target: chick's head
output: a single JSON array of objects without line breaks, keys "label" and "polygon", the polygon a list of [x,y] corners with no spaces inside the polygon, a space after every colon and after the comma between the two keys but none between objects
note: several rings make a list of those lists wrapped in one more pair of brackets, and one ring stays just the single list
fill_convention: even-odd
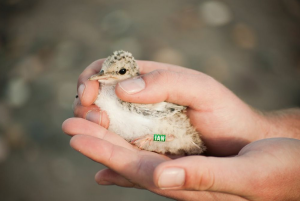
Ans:
[{"label": "chick's head", "polygon": [[131,53],[121,50],[120,51],[116,51],[110,56],[105,60],[99,73],[91,76],[88,80],[97,80],[102,83],[109,84],[115,84],[120,81],[139,75],[139,69],[137,64],[134,58]]}]

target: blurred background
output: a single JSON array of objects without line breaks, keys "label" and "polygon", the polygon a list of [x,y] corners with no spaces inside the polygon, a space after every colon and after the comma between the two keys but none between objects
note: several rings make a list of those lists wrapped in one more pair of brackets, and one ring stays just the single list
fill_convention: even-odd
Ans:
[{"label": "blurred background", "polygon": [[71,106],[75,96],[77,78],[86,66],[96,59],[107,57],[112,51],[122,49],[132,52],[136,59],[157,61],[175,64],[199,70],[212,76],[230,89],[251,106],[267,111],[300,106],[300,0],[294,0],[184,0],[153,0],[149,1],[127,0],[62,0],[58,1],[44,0],[0,0],[0,200],[7,201],[114,200],[131,201],[170,200],[146,191],[108,186],[98,186],[94,180],[94,175],[103,166],[88,159],[69,147],[70,138],[61,131],[62,122],[73,115]]}]

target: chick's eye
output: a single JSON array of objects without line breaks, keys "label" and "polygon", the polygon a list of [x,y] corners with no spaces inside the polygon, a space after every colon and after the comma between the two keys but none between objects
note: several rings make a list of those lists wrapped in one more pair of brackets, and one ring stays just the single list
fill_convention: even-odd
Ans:
[{"label": "chick's eye", "polygon": [[122,68],[119,72],[119,74],[124,75],[125,74],[127,70],[124,68]]}]

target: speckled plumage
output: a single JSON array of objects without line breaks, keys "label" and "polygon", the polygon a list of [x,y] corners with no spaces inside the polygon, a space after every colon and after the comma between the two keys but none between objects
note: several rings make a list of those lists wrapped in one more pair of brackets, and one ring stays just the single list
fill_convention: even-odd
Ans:
[{"label": "speckled plumage", "polygon": [[[107,112],[110,120],[109,130],[116,133],[128,141],[142,149],[164,154],[174,154],[178,155],[187,154],[201,154],[205,149],[201,140],[199,134],[191,124],[184,111],[185,111],[186,107],[170,103],[164,102],[153,104],[141,104],[125,102],[119,99],[115,93],[115,87],[118,82],[139,75],[139,68],[131,53],[122,50],[120,51],[116,51],[104,61],[101,71],[97,74],[91,77],[90,80],[98,80],[101,84],[101,88],[97,99],[95,102],[96,105]],[[153,134],[165,134],[168,139],[164,142],[153,141]]]}]

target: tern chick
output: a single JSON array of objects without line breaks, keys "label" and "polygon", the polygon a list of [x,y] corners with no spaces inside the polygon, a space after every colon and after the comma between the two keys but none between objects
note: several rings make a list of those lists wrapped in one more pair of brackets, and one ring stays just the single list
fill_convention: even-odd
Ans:
[{"label": "tern chick", "polygon": [[126,102],[119,99],[115,93],[115,87],[117,83],[126,79],[139,76],[139,68],[132,54],[125,51],[121,50],[115,52],[105,60],[99,73],[90,77],[89,80],[98,80],[101,85],[97,99],[94,103],[102,110],[106,111],[110,119],[109,130],[119,135],[129,142],[141,149],[155,152],[163,154],[186,155],[190,155],[201,154],[205,149],[199,134],[191,124],[189,119],[185,113],[186,107],[167,102],[163,102],[152,104],[141,104]]}]

